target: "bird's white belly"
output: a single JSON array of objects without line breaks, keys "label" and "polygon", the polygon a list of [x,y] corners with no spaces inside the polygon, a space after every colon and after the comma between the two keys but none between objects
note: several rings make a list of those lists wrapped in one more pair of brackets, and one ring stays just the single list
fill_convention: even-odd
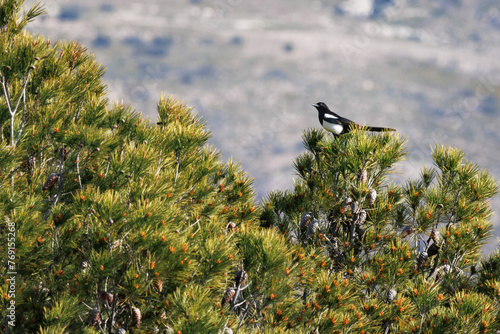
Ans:
[{"label": "bird's white belly", "polygon": [[324,129],[337,135],[339,135],[343,130],[343,126],[339,124],[334,124],[324,121],[322,125]]}]

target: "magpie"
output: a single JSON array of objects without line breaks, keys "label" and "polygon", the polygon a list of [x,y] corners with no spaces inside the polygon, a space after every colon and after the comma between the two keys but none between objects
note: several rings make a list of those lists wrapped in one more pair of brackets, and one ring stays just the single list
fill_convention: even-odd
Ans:
[{"label": "magpie", "polygon": [[[357,124],[352,121],[337,114],[330,110],[326,104],[322,102],[317,102],[319,103],[312,104],[318,111],[319,120],[323,128],[328,131],[332,133],[336,136],[350,132],[352,128],[352,124],[359,128],[363,127],[361,125]],[[396,131],[395,129],[384,127],[379,127],[367,126],[363,129],[370,131],[380,132],[385,131]]]}]

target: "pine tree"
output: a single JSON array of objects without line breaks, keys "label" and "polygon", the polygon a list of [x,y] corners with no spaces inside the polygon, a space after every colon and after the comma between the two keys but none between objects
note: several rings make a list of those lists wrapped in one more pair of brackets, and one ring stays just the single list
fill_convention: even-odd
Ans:
[{"label": "pine tree", "polygon": [[[183,102],[173,97],[161,97],[158,106],[158,119],[154,122],[145,119],[128,105],[108,102],[102,76],[105,70],[83,46],[75,42],[51,42],[22,30],[26,24],[42,12],[39,5],[22,14],[22,1],[2,1],[0,15],[2,25],[0,66],[2,85],[0,104],[1,125],[0,196],[2,223],[0,230],[2,254],[7,254],[9,227],[15,226],[15,296],[9,297],[10,286],[6,280],[1,284],[2,320],[12,299],[16,304],[15,328],[2,321],[4,332],[33,333],[79,332],[83,333],[148,332],[216,333],[230,327],[233,318],[224,316],[220,301],[226,289],[232,285],[235,273],[244,269],[251,278],[255,270],[242,264],[245,255],[239,248],[249,238],[258,242],[265,238],[258,230],[259,210],[255,203],[251,178],[234,162],[222,162],[218,151],[206,143],[210,135],[204,122]],[[0,269],[3,275],[11,271],[7,258],[2,258]],[[244,290],[243,280],[238,288]]]},{"label": "pine tree", "polygon": [[294,294],[302,296],[304,304],[301,315],[290,319],[297,329],[318,333],[456,333],[460,332],[493,333],[500,328],[499,315],[499,286],[495,278],[498,273],[498,252],[487,259],[481,259],[481,248],[492,234],[491,211],[488,200],[498,192],[498,185],[488,172],[466,160],[461,150],[437,145],[432,154],[435,167],[423,167],[419,180],[411,180],[402,186],[388,182],[395,165],[406,156],[405,143],[397,134],[388,133],[376,135],[357,129],[340,137],[329,136],[326,132],[310,129],[305,132],[303,138],[306,151],[295,160],[294,167],[299,178],[295,183],[293,190],[271,192],[264,201],[261,222],[263,226],[276,228],[293,244],[301,245],[307,253],[313,250],[327,259],[319,263],[309,286],[300,286]]}]

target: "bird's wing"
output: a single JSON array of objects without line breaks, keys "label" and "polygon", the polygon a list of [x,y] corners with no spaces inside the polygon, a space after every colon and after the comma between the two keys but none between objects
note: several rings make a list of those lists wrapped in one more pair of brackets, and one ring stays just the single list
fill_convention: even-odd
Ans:
[{"label": "bird's wing", "polygon": [[353,123],[355,123],[351,120],[343,117],[339,117],[339,120],[342,124],[347,125]]},{"label": "bird's wing", "polygon": [[346,125],[354,122],[335,113],[329,110],[327,113],[326,111],[323,118],[326,121],[333,124],[341,124]]},{"label": "bird's wing", "polygon": [[325,113],[323,117],[323,120],[329,123],[334,124],[342,124],[342,121],[337,117],[333,115],[326,113]]}]

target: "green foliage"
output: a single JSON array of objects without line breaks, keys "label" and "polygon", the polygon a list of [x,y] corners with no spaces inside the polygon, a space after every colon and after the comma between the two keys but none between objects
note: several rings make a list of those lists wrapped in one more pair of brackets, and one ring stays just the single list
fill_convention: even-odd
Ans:
[{"label": "green foliage", "polygon": [[[498,318],[498,254],[481,263],[480,249],[492,234],[491,211],[488,200],[498,192],[498,184],[488,173],[464,158],[464,153],[457,149],[436,146],[432,154],[436,168],[424,167],[418,180],[410,180],[403,186],[388,183],[393,167],[405,157],[404,141],[393,133],[371,134],[362,130],[356,130],[339,137],[329,136],[326,132],[310,129],[303,134],[305,150],[293,164],[299,178],[295,182],[293,190],[272,192],[264,199],[261,226],[277,228],[293,245],[299,245],[307,252],[315,251],[327,256],[311,278],[311,285],[294,290],[297,295],[307,296],[304,301],[315,302],[316,313],[310,313],[305,324],[300,317],[292,319],[295,330],[342,333],[352,332],[375,333],[429,333],[494,332],[500,325]],[[349,290],[333,292],[333,287],[342,281]]]}]

